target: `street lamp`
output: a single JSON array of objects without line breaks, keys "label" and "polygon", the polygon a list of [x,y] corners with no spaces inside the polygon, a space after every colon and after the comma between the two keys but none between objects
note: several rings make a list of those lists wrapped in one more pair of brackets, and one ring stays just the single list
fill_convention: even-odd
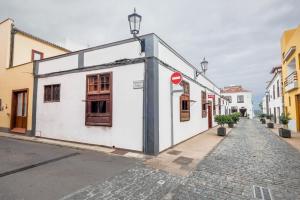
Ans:
[{"label": "street lamp", "polygon": [[208,66],[207,68],[208,64],[208,61],[205,60],[205,57],[204,57],[200,64],[201,66],[201,71],[198,71],[197,69],[196,73],[196,77],[197,77],[201,74],[205,75],[206,70],[207,72]]},{"label": "street lamp", "polygon": [[134,13],[133,13],[129,15],[128,16],[129,25],[130,29],[130,33],[134,36],[133,37],[139,41],[141,45],[141,52],[144,52],[144,40],[140,39],[137,35],[139,34],[140,29],[140,25],[142,18],[142,16],[136,13],[136,9],[134,7]]}]

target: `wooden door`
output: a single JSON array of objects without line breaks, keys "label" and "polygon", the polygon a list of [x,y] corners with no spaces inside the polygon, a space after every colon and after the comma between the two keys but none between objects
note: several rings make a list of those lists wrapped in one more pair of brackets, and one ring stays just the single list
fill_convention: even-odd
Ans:
[{"label": "wooden door", "polygon": [[212,109],[211,104],[208,104],[208,128],[212,128]]},{"label": "wooden door", "polygon": [[21,91],[14,91],[12,95],[12,112],[11,127],[12,131],[17,132],[25,133],[27,126],[27,122],[28,102],[28,92],[27,90],[23,90]]},{"label": "wooden door", "polygon": [[274,123],[277,123],[277,117],[276,112],[276,108],[275,107],[273,108],[274,112],[274,116],[273,117]]}]

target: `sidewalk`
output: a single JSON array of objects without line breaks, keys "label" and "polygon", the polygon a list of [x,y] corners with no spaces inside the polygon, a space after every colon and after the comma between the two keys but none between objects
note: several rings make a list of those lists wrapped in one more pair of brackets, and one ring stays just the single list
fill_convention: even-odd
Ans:
[{"label": "sidewalk", "polygon": [[[284,138],[280,137],[282,139],[288,143],[292,146],[300,151],[300,133],[296,132],[292,132],[291,137],[292,138]],[[279,137],[279,136],[278,129],[279,127],[280,129],[280,125],[278,124],[274,124],[274,129],[269,129]]]},{"label": "sidewalk", "polygon": [[86,150],[96,151],[114,155],[119,155],[132,158],[145,159],[148,157],[148,156],[141,153],[133,152],[117,149],[116,149],[94,145],[77,143],[65,141],[54,140],[45,138],[35,137],[30,137],[22,135],[0,132],[0,137],[3,137],[16,139],[28,141],[55,145],[60,146],[68,147],[77,149]]},{"label": "sidewalk", "polygon": [[[163,170],[175,175],[186,176],[193,170],[195,169],[198,163],[214,149],[225,137],[217,136],[217,128],[219,127],[215,127],[202,133],[161,153],[157,156],[152,158],[145,161],[145,164],[151,167],[158,169]],[[230,133],[231,129],[227,127],[227,135]]]}]

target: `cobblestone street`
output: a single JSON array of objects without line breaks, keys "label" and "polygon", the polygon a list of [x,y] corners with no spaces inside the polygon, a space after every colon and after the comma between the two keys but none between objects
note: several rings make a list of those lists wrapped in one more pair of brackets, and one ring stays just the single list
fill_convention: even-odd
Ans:
[{"label": "cobblestone street", "polygon": [[[134,168],[127,170],[116,176],[108,179],[104,182],[86,187],[65,197],[64,199],[172,199],[255,199],[254,194],[254,186],[258,186],[266,189],[258,190],[266,192],[265,199],[289,199],[293,200],[300,199],[300,152],[295,149],[272,133],[258,122],[253,120],[241,120],[238,127],[234,128],[230,135],[221,143],[203,160],[198,165],[196,170],[186,177],[174,176],[162,171],[151,169],[140,165]],[[263,193],[256,192],[256,196],[258,200]]]}]

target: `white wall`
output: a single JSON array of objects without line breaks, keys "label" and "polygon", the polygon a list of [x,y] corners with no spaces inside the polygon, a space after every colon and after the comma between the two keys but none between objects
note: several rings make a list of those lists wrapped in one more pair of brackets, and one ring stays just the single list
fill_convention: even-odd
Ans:
[{"label": "white wall", "polygon": [[[282,92],[281,77],[281,73],[276,73],[269,85],[268,84],[267,91],[268,91],[270,96],[269,101],[269,113],[273,115],[273,118],[276,114],[276,123],[279,123],[279,117],[282,113],[283,111]],[[277,81],[279,81],[279,96],[278,98],[277,87]],[[275,96],[274,98],[273,92],[274,86],[275,88]],[[274,113],[274,108],[276,109],[276,113]],[[281,110],[279,111],[278,112],[278,107]]]},{"label": "white wall", "polygon": [[[174,138],[174,145],[181,142],[208,129],[208,118],[202,118],[201,92],[206,90],[205,89],[193,82],[187,79],[183,79],[190,84],[190,99],[197,101],[191,103],[190,112],[190,121],[180,122],[180,102],[179,98],[182,93],[174,93],[173,98],[173,108]],[[159,64],[159,125],[160,123],[159,131],[160,135],[159,136],[160,146],[159,150],[161,151],[171,146],[171,112],[170,85],[170,76],[174,72]],[[216,125],[215,123],[212,125]]]},{"label": "white wall", "polygon": [[[140,45],[138,41],[133,41],[135,42],[131,42],[110,47],[95,50],[86,52],[84,52],[84,67],[86,67],[103,64],[110,63],[122,59],[130,59],[140,57],[144,55],[140,53]],[[78,68],[78,54],[74,54],[76,55],[71,55],[60,57],[54,59],[48,60],[43,60],[39,62],[39,75],[44,74],[55,72],[70,70]]]},{"label": "white wall", "polygon": [[[84,72],[68,74],[58,76],[43,78],[39,78],[38,84],[37,97],[36,135],[39,136],[57,139],[87,143],[109,146],[114,146],[120,148],[142,151],[143,141],[143,89],[133,89],[133,81],[144,79],[144,63],[140,64],[129,65],[108,69],[96,70],[89,72]],[[104,72],[113,72],[113,118],[112,127],[90,126],[85,126],[85,111],[86,85],[86,75],[89,74],[101,73]],[[44,90],[44,86],[49,84],[61,84],[60,102],[52,103],[44,103],[43,98]]]},{"label": "white wall", "polygon": [[45,74],[54,72],[65,71],[73,69],[78,68],[78,55],[70,55],[68,56],[67,56],[59,58],[53,60],[49,60],[43,61],[39,63],[39,69],[38,74]]},{"label": "white wall", "polygon": [[[239,112],[239,110],[242,106],[243,107],[247,108],[247,113],[251,119],[254,117],[254,113],[252,101],[252,93],[250,92],[239,92],[235,93],[222,93],[222,95],[227,96],[231,96],[232,101],[233,102],[229,103],[229,107],[231,110],[231,107],[237,107]],[[238,103],[237,100],[237,96],[240,96],[238,95],[243,95],[244,97],[244,103]]]}]

